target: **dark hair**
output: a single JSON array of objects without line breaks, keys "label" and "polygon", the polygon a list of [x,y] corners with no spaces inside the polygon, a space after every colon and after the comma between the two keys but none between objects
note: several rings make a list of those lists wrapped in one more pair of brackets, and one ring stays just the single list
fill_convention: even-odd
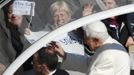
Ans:
[{"label": "dark hair", "polygon": [[7,14],[9,11],[9,7],[13,4],[14,0],[11,0],[10,2],[5,5],[2,9],[4,13],[4,19],[6,23],[7,26],[8,19],[6,18],[8,18]]},{"label": "dark hair", "polygon": [[39,50],[38,54],[39,52],[39,57],[41,65],[42,64],[46,64],[49,70],[52,71],[56,69],[58,64],[58,57],[56,53],[51,51],[47,49],[45,48],[47,47],[43,47]]},{"label": "dark hair", "polygon": [[11,0],[10,2],[5,5],[2,9],[3,9],[4,13],[7,13],[10,6],[11,5],[13,4],[14,0]]}]

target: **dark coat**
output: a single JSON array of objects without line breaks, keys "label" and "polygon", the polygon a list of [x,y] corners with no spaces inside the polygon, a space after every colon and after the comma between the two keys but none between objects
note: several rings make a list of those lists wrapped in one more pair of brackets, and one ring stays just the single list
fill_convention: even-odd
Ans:
[{"label": "dark coat", "polygon": [[129,31],[131,34],[131,35],[133,38],[134,40],[134,12],[132,13],[127,14],[127,22]]},{"label": "dark coat", "polygon": [[5,65],[7,67],[14,61],[16,54],[16,52],[13,47],[11,42],[9,32],[3,24],[3,23],[0,22],[1,23],[0,26],[0,63]]},{"label": "dark coat", "polygon": [[[111,27],[110,24],[111,26],[110,21],[111,21],[110,18],[108,18],[101,21],[106,25],[108,32],[111,36],[112,37],[118,41],[125,46],[126,43],[128,38],[130,35],[130,34],[127,24],[126,15],[121,15],[117,17],[116,18],[118,26],[118,29],[115,28],[116,27]],[[118,30],[118,32],[116,31]],[[116,34],[118,33],[118,35]]]}]

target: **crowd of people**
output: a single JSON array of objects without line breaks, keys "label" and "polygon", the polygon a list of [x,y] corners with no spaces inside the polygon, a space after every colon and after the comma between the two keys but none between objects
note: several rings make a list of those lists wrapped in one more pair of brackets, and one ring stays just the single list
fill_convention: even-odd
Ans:
[{"label": "crowd of people", "polygon": [[[125,14],[117,16],[110,17],[106,19],[100,20],[102,21],[97,21],[87,24],[84,26],[54,38],[54,40],[47,45],[48,46],[43,47],[25,62],[14,74],[15,75],[132,75],[134,74],[130,67],[129,46],[134,45],[134,20],[133,22],[134,17],[134,13],[127,13],[129,14]],[[50,5],[48,13],[49,17],[45,26],[42,26],[43,28],[39,30],[36,26],[32,25],[32,26],[27,28],[24,24],[26,23],[25,20],[27,17],[25,16],[13,14],[13,6],[14,0],[12,0],[2,8],[4,18],[0,23],[0,75],[1,75],[12,62],[27,48],[42,37],[48,33],[62,26],[79,18],[88,16],[95,13],[95,1],[91,0],[59,0],[53,1]],[[115,8],[119,6],[117,0],[100,0],[104,3],[105,7],[105,10],[107,10]]]}]

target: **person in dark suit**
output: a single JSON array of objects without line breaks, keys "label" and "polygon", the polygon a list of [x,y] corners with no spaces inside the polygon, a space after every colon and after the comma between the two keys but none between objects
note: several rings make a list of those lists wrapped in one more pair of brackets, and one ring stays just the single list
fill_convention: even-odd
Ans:
[{"label": "person in dark suit", "polygon": [[125,46],[129,36],[130,36],[130,33],[127,26],[126,19],[126,15],[122,15],[112,18],[108,18],[101,21],[106,25],[106,26],[108,30],[108,32],[111,36],[112,37],[118,41]]},{"label": "person in dark suit", "polygon": [[[127,23],[126,15],[118,15],[120,16],[115,16],[102,20],[102,21],[106,26],[108,30],[108,32],[111,36],[122,44],[125,45],[123,46],[127,48],[129,45],[131,39],[130,38],[132,37],[130,33],[128,28]],[[112,9],[118,7],[117,0],[101,0],[103,1],[105,5],[107,10],[110,9]]]},{"label": "person in dark suit", "polygon": [[[127,16],[127,24],[129,25],[127,25],[132,37],[129,39],[131,39],[129,45],[134,45],[134,12],[130,13],[128,13]],[[131,69],[130,75],[134,75],[134,70],[132,66]],[[130,52],[130,59],[134,59],[133,58],[131,55],[132,52],[130,50],[129,54]],[[134,63],[132,60],[131,63],[133,63]],[[132,65],[134,64],[130,64]]]},{"label": "person in dark suit", "polygon": [[[69,73],[64,70],[57,68],[58,66],[58,57],[56,53],[54,52],[52,52],[54,51],[50,49],[53,49],[48,47],[46,48],[47,47],[42,47],[38,52],[37,54],[36,52],[36,57],[34,54],[34,66],[36,66],[35,69],[37,75],[69,75]],[[37,66],[39,67],[41,68],[37,68]]]}]

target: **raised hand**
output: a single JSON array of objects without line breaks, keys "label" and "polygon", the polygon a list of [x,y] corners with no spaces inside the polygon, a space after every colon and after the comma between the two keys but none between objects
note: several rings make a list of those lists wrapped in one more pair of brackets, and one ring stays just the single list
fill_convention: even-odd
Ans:
[{"label": "raised hand", "polygon": [[85,5],[82,13],[84,15],[82,16],[87,16],[93,13],[93,11],[94,5],[90,3],[89,3]]},{"label": "raised hand", "polygon": [[60,43],[53,41],[50,43],[49,42],[48,48],[49,48],[55,52],[61,57],[64,59],[65,57],[65,53],[63,49],[60,45]]}]

